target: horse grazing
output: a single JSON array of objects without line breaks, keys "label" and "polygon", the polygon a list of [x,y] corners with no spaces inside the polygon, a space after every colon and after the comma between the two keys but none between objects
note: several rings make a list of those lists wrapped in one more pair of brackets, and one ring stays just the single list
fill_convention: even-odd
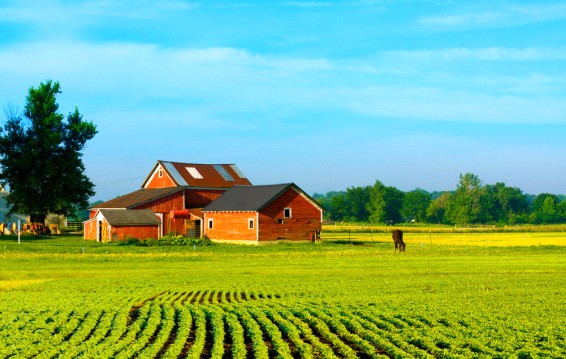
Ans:
[{"label": "horse grazing", "polygon": [[395,244],[395,252],[399,251],[400,252],[405,252],[405,244],[403,241],[403,232],[400,230],[394,230],[392,233],[392,237]]}]

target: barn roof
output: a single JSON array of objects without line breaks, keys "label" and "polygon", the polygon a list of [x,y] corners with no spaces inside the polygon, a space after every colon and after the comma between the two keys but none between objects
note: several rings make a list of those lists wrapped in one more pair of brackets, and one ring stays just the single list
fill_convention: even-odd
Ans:
[{"label": "barn roof", "polygon": [[158,166],[162,167],[177,186],[185,186],[205,188],[229,188],[238,185],[251,185],[251,183],[235,164],[202,164],[164,161],[159,160],[142,185],[142,189],[148,184],[155,173]]},{"label": "barn roof", "polygon": [[289,188],[292,188],[307,198],[311,202],[322,209],[317,203],[296,185],[293,183],[287,183],[283,184],[267,185],[245,186],[235,186],[231,188],[224,193],[217,199],[204,208],[202,212],[225,211],[259,211],[270,203]]},{"label": "barn roof", "polygon": [[185,187],[166,187],[168,188],[148,189],[141,189],[136,191],[116,198],[97,205],[92,209],[100,209],[104,208],[109,209],[127,209],[135,207],[178,192],[183,190]]},{"label": "barn roof", "polygon": [[109,224],[113,226],[125,226],[148,225],[158,225],[161,223],[160,219],[156,216],[154,212],[149,209],[136,210],[118,209],[100,209],[99,211],[104,217]]}]

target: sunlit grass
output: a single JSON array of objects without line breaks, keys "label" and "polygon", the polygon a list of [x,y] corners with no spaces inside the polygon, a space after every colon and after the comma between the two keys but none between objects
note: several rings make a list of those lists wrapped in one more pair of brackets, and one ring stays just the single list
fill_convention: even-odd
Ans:
[{"label": "sunlit grass", "polygon": [[566,232],[566,224],[536,225],[476,225],[464,226],[442,225],[418,224],[399,224],[391,226],[378,224],[360,223],[337,222],[330,224],[323,224],[323,232],[328,233],[335,233],[333,232],[346,233],[350,232],[353,233],[359,232],[376,233],[389,233],[394,229],[400,229],[408,233],[488,233],[498,232],[502,233],[531,232]]},{"label": "sunlit grass", "polygon": [[[405,232],[403,237],[405,242],[409,247],[417,245],[420,246],[441,245],[448,246],[489,246],[487,247],[499,246],[503,247],[510,246],[566,246],[566,232],[533,232],[511,233],[439,233],[435,232],[425,233],[419,233]],[[362,233],[356,232],[350,233],[328,232],[324,232],[322,238],[327,241],[338,241],[346,243],[350,241],[372,243],[390,243],[393,247],[393,242],[390,233]]]}]

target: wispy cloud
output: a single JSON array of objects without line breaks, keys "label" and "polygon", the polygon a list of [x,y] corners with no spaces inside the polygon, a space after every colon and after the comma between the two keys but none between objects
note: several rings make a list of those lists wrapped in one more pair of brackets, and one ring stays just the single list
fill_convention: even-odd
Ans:
[{"label": "wispy cloud", "polygon": [[288,1],[290,2],[285,2],[284,5],[291,6],[308,8],[317,7],[328,7],[333,6],[333,4],[329,2],[323,1]]},{"label": "wispy cloud", "polygon": [[394,51],[388,51],[380,52],[378,55],[389,58],[438,61],[439,60],[472,60],[501,61],[547,61],[562,60],[566,59],[566,47],[548,48],[525,48],[521,49],[498,47],[491,47],[487,48],[454,48],[434,50]]},{"label": "wispy cloud", "polygon": [[[18,45],[0,51],[0,77],[10,79],[14,73],[25,83],[31,84],[51,78],[77,89],[93,100],[120,108],[124,106],[143,106],[151,101],[158,109],[167,106],[169,112],[189,107],[205,116],[251,113],[267,115],[275,109],[324,112],[337,110],[378,118],[399,118],[403,119],[516,123],[564,123],[566,118],[566,104],[563,99],[549,95],[532,98],[530,93],[498,94],[489,90],[490,86],[479,86],[466,90],[450,90],[430,84],[384,84],[367,77],[350,77],[349,72],[361,69],[367,74],[371,66],[319,59],[253,54],[246,50],[230,48],[162,48],[152,45],[126,44],[112,44],[96,45],[81,43],[51,43]],[[544,77],[530,81],[549,81]]]},{"label": "wispy cloud", "polygon": [[566,103],[559,98],[530,98],[523,96],[498,96],[482,93],[463,91],[448,91],[436,88],[416,87],[369,87],[367,88],[350,90],[346,102],[355,111],[380,118],[387,118],[416,119],[438,121],[459,121],[483,123],[565,123]]},{"label": "wispy cloud", "polygon": [[55,1],[55,2],[33,1],[24,5],[19,4],[13,6],[5,5],[0,7],[0,22],[8,22],[41,23],[48,22],[53,26],[54,23],[65,25],[70,22],[79,22],[101,18],[110,17],[114,18],[118,17],[125,18],[153,18],[168,13],[180,11],[189,11],[197,8],[201,5],[196,2],[181,1],[173,0],[151,1],[138,1],[134,4],[126,2],[118,2],[103,0],[96,1],[83,1],[66,3]]},{"label": "wispy cloud", "polygon": [[451,28],[458,27],[513,26],[528,23],[533,23],[566,18],[566,4],[557,4],[553,5],[537,5],[509,6],[494,10],[486,11],[470,12],[462,14],[456,14],[438,15],[423,17],[418,20],[419,24],[430,27]]}]

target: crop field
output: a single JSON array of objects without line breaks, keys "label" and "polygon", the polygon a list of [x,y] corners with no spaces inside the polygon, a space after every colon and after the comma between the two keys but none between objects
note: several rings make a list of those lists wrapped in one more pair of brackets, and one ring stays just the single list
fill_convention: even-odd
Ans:
[{"label": "crop field", "polygon": [[279,244],[260,246],[215,245],[211,246],[151,247],[86,242],[76,237],[45,239],[23,238],[21,245],[12,237],[0,237],[0,358],[9,358],[401,358],[566,358],[566,237],[562,232],[534,233],[494,234],[486,240],[486,234],[414,234],[406,236],[407,253],[394,253],[393,245],[384,234],[349,238],[343,233],[330,233],[321,244]]}]

